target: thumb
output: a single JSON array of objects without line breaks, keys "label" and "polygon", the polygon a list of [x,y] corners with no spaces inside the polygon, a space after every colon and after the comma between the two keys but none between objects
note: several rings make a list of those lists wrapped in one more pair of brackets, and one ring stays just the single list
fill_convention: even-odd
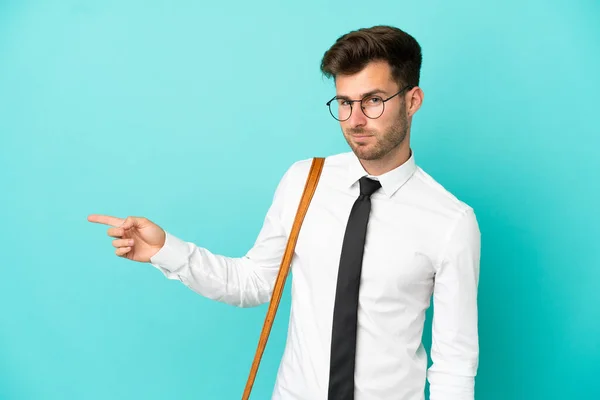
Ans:
[{"label": "thumb", "polygon": [[129,229],[133,227],[135,224],[135,219],[137,218],[133,217],[130,216],[126,218],[121,226],[121,228],[125,229]]}]

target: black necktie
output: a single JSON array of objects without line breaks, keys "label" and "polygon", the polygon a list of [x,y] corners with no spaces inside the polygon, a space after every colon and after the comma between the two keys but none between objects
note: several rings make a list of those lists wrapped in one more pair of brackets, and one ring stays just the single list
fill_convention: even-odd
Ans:
[{"label": "black necktie", "polygon": [[333,318],[328,400],[354,400],[354,377],[356,346],[357,316],[359,288],[366,232],[371,206],[370,196],[381,187],[380,182],[365,177],[359,179],[360,187],[360,195],[355,202],[351,210],[344,237],[339,267]]}]

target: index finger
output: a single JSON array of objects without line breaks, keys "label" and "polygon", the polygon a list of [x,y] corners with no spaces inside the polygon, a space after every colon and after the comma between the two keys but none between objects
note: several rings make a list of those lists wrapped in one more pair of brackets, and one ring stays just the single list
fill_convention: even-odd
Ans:
[{"label": "index finger", "polygon": [[114,227],[118,227],[122,225],[124,223],[124,219],[106,215],[92,214],[87,217],[89,222],[98,223],[108,225],[110,225]]}]

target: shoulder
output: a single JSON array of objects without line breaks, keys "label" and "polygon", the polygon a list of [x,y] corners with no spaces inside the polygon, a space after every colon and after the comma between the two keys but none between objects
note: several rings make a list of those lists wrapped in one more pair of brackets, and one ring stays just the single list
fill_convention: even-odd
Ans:
[{"label": "shoulder", "polygon": [[[297,160],[291,163],[284,172],[276,191],[276,197],[285,204],[284,207],[295,211],[303,193],[314,157],[311,157]],[[323,186],[327,186],[328,182],[337,179],[346,170],[348,163],[348,153],[340,153],[326,156],[315,155],[315,157],[321,157],[325,159],[323,168],[317,190],[322,190]]]},{"label": "shoulder", "polygon": [[[298,160],[294,162],[288,167],[283,176],[282,181],[296,183],[305,181],[307,178],[313,161],[313,157]],[[339,153],[325,156],[314,156],[325,158],[324,162],[323,173],[339,172],[347,168],[350,153],[346,152],[347,153]]]},{"label": "shoulder", "polygon": [[462,200],[418,166],[413,177],[413,184],[419,187],[421,207],[426,207],[431,215],[436,215],[434,224],[439,230],[442,251],[440,257],[467,249],[478,251],[480,243],[480,230],[475,211],[471,205]]},{"label": "shoulder", "polygon": [[474,211],[471,205],[459,198],[452,192],[429,174],[420,167],[418,165],[411,180],[411,184],[417,189],[420,194],[419,198],[424,202],[424,206],[431,208],[435,211],[445,215],[451,219],[459,219],[466,214]]}]

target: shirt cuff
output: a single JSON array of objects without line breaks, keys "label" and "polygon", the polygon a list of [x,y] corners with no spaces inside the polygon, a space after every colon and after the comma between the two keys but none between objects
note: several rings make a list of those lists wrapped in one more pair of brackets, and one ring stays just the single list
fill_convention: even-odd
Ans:
[{"label": "shirt cuff", "polygon": [[186,242],[173,235],[168,232],[166,232],[165,242],[162,248],[154,255],[150,259],[150,264],[162,270],[172,272],[177,270],[189,263],[190,245]]}]

